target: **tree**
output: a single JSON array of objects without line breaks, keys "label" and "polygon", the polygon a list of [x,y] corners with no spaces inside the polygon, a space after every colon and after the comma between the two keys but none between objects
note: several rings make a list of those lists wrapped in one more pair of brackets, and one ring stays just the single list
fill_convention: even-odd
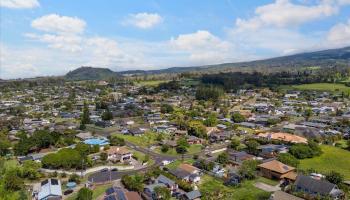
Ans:
[{"label": "tree", "polygon": [[207,137],[206,130],[205,126],[199,121],[191,121],[190,123],[189,121],[188,128],[188,134],[191,135],[202,138],[206,138]]},{"label": "tree", "polygon": [[343,183],[344,179],[344,176],[343,175],[339,173],[334,171],[330,171],[327,175],[326,173],[326,180],[334,184],[338,185],[342,183]]},{"label": "tree", "polygon": [[311,158],[313,157],[313,153],[311,148],[308,145],[304,144],[295,144],[290,147],[289,153],[295,157],[299,159]]},{"label": "tree", "polygon": [[10,141],[9,141],[4,133],[0,133],[0,156],[3,156],[9,153],[9,149],[11,146],[11,145]]},{"label": "tree", "polygon": [[178,139],[177,142],[177,146],[183,146],[187,148],[190,146],[186,138],[184,137],[182,137]]},{"label": "tree", "polygon": [[154,191],[156,195],[157,199],[162,200],[169,200],[171,198],[171,194],[169,190],[170,189],[165,188],[167,187],[163,187],[157,186],[159,187],[155,187],[154,190]]},{"label": "tree", "polygon": [[303,116],[304,114],[304,116],[306,119],[307,122],[313,114],[312,110],[309,108],[305,110]]},{"label": "tree", "polygon": [[113,119],[113,115],[112,112],[109,111],[109,109],[105,109],[107,110],[103,112],[102,116],[102,120],[106,120],[105,121]]},{"label": "tree", "polygon": [[93,191],[87,188],[84,187],[80,189],[76,198],[76,200],[92,200],[93,198],[92,199],[93,193]]},{"label": "tree", "polygon": [[135,175],[126,175],[122,177],[122,182],[125,187],[130,190],[140,192],[144,189],[143,188],[144,176],[137,174]]},{"label": "tree", "polygon": [[170,113],[174,111],[174,109],[171,105],[167,104],[162,104],[161,107],[161,113]]},{"label": "tree", "polygon": [[24,181],[18,176],[19,172],[17,168],[12,168],[14,169],[7,170],[5,173],[3,178],[5,190],[10,191],[17,191],[24,187]]},{"label": "tree", "polygon": [[210,113],[212,114],[209,114],[207,119],[204,121],[204,125],[208,126],[209,127],[216,126],[218,124],[217,115],[214,113]]},{"label": "tree", "polygon": [[248,152],[252,154],[257,154],[257,149],[260,144],[255,140],[251,139],[247,141],[246,144],[247,148],[246,146]]},{"label": "tree", "polygon": [[161,148],[161,150],[164,154],[165,153],[169,151],[169,145],[163,144]]},{"label": "tree", "polygon": [[218,100],[224,93],[223,89],[222,89],[218,87],[214,86],[210,85],[212,86],[201,86],[197,88],[195,96],[197,100],[210,100],[214,102]]},{"label": "tree", "polygon": [[100,159],[103,161],[106,161],[108,157],[108,154],[104,152],[103,151],[100,155]]},{"label": "tree", "polygon": [[229,160],[229,157],[227,153],[225,152],[223,153],[222,153],[217,157],[216,161],[221,164],[227,164]]},{"label": "tree", "polygon": [[231,142],[229,147],[232,149],[237,150],[238,150],[239,147],[241,142],[240,141],[239,139],[234,138],[230,140],[232,141]]},{"label": "tree", "polygon": [[247,161],[243,161],[242,165],[239,168],[238,173],[243,177],[247,179],[254,179],[256,177],[256,173],[257,165],[259,164],[258,161],[254,160],[245,160]]},{"label": "tree", "polygon": [[81,124],[89,124],[91,122],[90,118],[90,114],[88,106],[86,100],[84,103],[83,110],[83,114],[81,120]]},{"label": "tree", "polygon": [[176,147],[176,152],[179,154],[185,154],[187,152],[187,148],[184,146],[180,146]]},{"label": "tree", "polygon": [[232,116],[232,120],[237,123],[240,123],[245,121],[245,117],[238,112],[235,112]]},{"label": "tree", "polygon": [[278,159],[277,157],[278,161],[279,161],[283,163],[291,166],[296,167],[299,165],[299,160],[292,155],[288,153],[281,153],[278,155]]},{"label": "tree", "polygon": [[126,144],[124,138],[119,137],[115,135],[112,135],[110,138],[110,144],[113,146],[124,146]]},{"label": "tree", "polygon": [[40,178],[40,176],[39,169],[41,168],[41,164],[37,162],[30,160],[26,161],[25,160],[22,166],[22,171],[21,175],[23,178],[27,178],[31,180],[36,180]]}]

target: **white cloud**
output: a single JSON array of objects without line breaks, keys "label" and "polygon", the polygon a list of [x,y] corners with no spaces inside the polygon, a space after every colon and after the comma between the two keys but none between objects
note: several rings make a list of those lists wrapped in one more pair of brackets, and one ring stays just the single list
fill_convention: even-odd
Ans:
[{"label": "white cloud", "polygon": [[236,26],[241,29],[257,29],[264,26],[287,27],[292,26],[296,26],[318,19],[336,14],[338,12],[338,8],[335,4],[324,1],[317,5],[310,6],[295,4],[292,3],[288,0],[277,0],[273,3],[269,4],[258,7],[255,10],[255,16],[249,19],[244,19],[238,18],[236,21]]},{"label": "white cloud", "polygon": [[24,35],[29,38],[40,41],[40,42],[47,43],[50,48],[59,49],[72,52],[80,51],[82,49],[81,44],[83,39],[81,35],[84,31],[86,25],[85,21],[76,17],[61,16],[56,14],[49,14],[51,15],[46,15],[36,19],[32,21],[31,26],[36,29],[42,31],[49,33],[44,34],[40,34],[28,33]]},{"label": "white cloud", "polygon": [[53,32],[63,34],[75,34],[82,33],[84,30],[86,25],[85,21],[76,17],[61,16],[56,14],[49,14],[51,15],[46,15],[36,19],[32,21],[31,26],[36,29],[47,32]]},{"label": "white cloud", "polygon": [[123,22],[124,25],[129,25],[134,26],[138,28],[145,29],[153,28],[155,26],[159,24],[163,21],[163,19],[159,14],[155,13],[139,13],[135,14],[132,14],[127,17]]},{"label": "white cloud", "polygon": [[348,45],[350,45],[350,18],[347,23],[339,23],[332,27],[328,33],[327,38],[328,44],[334,47],[340,47]]},{"label": "white cloud", "polygon": [[199,64],[200,63],[211,63],[216,62],[214,63],[223,62],[228,60],[233,57],[231,53],[232,47],[230,43],[226,41],[224,41],[205,30],[198,30],[197,32],[188,34],[183,34],[171,39],[170,43],[172,47],[179,51],[186,52],[189,54],[189,59],[194,62]]},{"label": "white cloud", "polygon": [[40,5],[38,1],[39,0],[1,0],[0,3],[0,7],[3,7],[15,9],[25,9],[39,7]]}]

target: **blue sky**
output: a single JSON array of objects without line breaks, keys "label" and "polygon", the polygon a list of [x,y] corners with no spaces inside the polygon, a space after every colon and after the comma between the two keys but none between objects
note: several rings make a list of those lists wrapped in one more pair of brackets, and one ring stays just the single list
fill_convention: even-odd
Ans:
[{"label": "blue sky", "polygon": [[0,26],[1,30],[0,41],[0,78],[20,78],[47,75],[61,75],[80,66],[108,67],[116,71],[135,69],[156,69],[174,66],[189,66],[252,60],[291,54],[300,52],[339,47],[350,45],[350,0],[221,0],[217,1],[207,0],[117,0],[59,0],[0,0]]}]

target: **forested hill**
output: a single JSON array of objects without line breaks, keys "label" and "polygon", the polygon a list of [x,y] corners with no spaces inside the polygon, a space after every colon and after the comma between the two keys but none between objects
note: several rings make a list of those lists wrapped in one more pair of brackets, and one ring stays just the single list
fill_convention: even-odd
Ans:
[{"label": "forested hill", "polygon": [[194,71],[199,72],[238,71],[253,70],[264,71],[268,70],[275,71],[279,68],[283,71],[285,70],[302,68],[309,67],[319,67],[342,66],[350,66],[350,47],[344,47],[346,48],[332,49],[326,50],[306,53],[302,53],[293,55],[278,57],[269,59],[246,62],[232,63],[226,63],[214,65],[210,65],[191,67],[174,67],[165,69],[157,70],[150,70],[148,71],[138,70],[119,72],[121,74],[149,74],[172,73],[177,73],[190,72]]},{"label": "forested hill", "polygon": [[66,79],[71,80],[100,80],[109,78],[113,77],[117,77],[120,76],[119,74],[107,68],[103,68],[85,67],[81,67],[69,72],[65,75],[65,77]]},{"label": "forested hill", "polygon": [[272,73],[284,71],[302,70],[306,68],[313,68],[332,67],[336,66],[343,67],[350,67],[350,47],[345,47],[345,48],[325,50],[315,52],[305,53],[262,60],[236,63],[227,63],[214,65],[210,65],[190,67],[175,67],[157,70],[132,70],[119,72],[115,72],[107,68],[81,67],[69,72],[63,77],[68,80],[98,80],[112,78],[120,78],[121,76],[134,75],[157,74],[187,73],[185,72],[206,73],[231,72],[250,72],[255,71],[267,73]]}]

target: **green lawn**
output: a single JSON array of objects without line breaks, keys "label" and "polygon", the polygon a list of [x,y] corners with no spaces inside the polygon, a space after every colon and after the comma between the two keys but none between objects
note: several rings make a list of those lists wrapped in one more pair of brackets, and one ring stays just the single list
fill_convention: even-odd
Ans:
[{"label": "green lawn", "polygon": [[168,169],[175,169],[182,163],[193,164],[194,162],[194,160],[192,159],[185,159],[183,163],[181,160],[177,160],[173,162],[166,166]]},{"label": "green lawn", "polygon": [[279,182],[275,180],[268,179],[264,177],[258,177],[256,180],[256,182],[260,182],[273,186],[277,186],[275,185],[279,184]]},{"label": "green lawn", "polygon": [[148,132],[150,133],[146,133],[141,136],[124,135],[122,134],[114,134],[117,135],[119,137],[123,138],[127,141],[132,143],[138,146],[147,147],[150,145],[154,144],[158,141],[156,141],[157,134],[152,132]]},{"label": "green lawn", "polygon": [[[189,151],[185,154],[193,154],[198,153],[202,151],[202,145],[200,145],[196,144],[198,145],[193,144],[195,145],[190,145],[190,146],[187,150]],[[176,156],[177,155],[182,155],[177,153],[175,148],[171,148],[166,152],[165,153],[160,150],[160,147],[155,149],[156,152],[161,154],[170,155]]]},{"label": "green lawn", "polygon": [[[255,187],[254,185],[257,181],[258,180],[245,181],[238,187],[230,187],[223,185],[223,181],[207,175],[202,176],[201,184],[199,185],[199,189],[204,196],[208,196],[214,194],[218,196],[218,199],[237,200],[253,200],[260,199],[264,197],[263,199],[267,199],[269,197],[270,193],[266,192]],[[221,196],[220,194],[224,194],[226,196]],[[210,195],[205,195],[208,194]]]},{"label": "green lawn", "polygon": [[335,84],[329,83],[314,83],[310,84],[306,84],[298,85],[289,86],[294,89],[305,90],[325,91],[336,92],[342,92],[349,93],[350,91],[350,87],[348,87],[343,84],[339,84],[333,83]]},{"label": "green lawn", "polygon": [[321,173],[326,173],[332,170],[336,171],[344,175],[346,180],[350,180],[350,151],[344,150],[340,148],[331,146],[323,145],[321,146],[323,153],[321,156],[308,159],[301,160],[299,168],[304,170],[309,169],[314,169],[320,172]]},{"label": "green lawn", "polygon": [[[101,185],[97,186],[92,190],[93,192],[93,197],[92,195],[93,199],[92,197],[93,200],[99,199],[97,198],[104,194],[107,189],[113,185],[111,184],[107,184],[105,185]],[[77,196],[77,193],[79,192],[77,192],[73,194],[66,199],[68,200],[75,200]]]}]

